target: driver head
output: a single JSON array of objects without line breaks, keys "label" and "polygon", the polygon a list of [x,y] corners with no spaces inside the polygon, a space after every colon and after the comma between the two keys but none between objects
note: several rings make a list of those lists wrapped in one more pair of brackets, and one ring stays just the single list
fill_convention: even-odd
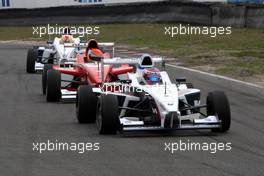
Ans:
[{"label": "driver head", "polygon": [[104,56],[102,51],[101,50],[96,48],[91,48],[93,49],[89,49],[88,54],[89,59],[95,61],[100,61],[103,56]]},{"label": "driver head", "polygon": [[94,39],[90,39],[88,42],[88,44],[87,49],[91,49],[95,48],[98,49],[99,47],[97,41]]},{"label": "driver head", "polygon": [[148,85],[158,84],[162,82],[162,81],[161,77],[160,72],[157,68],[153,67],[154,68],[145,68],[143,71],[143,75],[142,75],[145,81]]}]

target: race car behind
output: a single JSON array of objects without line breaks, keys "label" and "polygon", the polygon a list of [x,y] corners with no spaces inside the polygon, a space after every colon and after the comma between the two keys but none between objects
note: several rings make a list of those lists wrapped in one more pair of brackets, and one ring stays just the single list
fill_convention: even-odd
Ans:
[{"label": "race car behind", "polygon": [[44,65],[47,64],[51,64],[60,65],[66,67],[70,66],[75,61],[74,54],[75,50],[79,48],[77,47],[83,45],[80,40],[80,38],[75,38],[74,39],[72,35],[62,35],[62,37],[61,38],[57,37],[54,38],[53,42],[49,41],[47,42],[48,46],[49,47],[41,46],[33,46],[35,47],[29,49],[27,54],[27,58],[26,69],[28,73],[34,73],[38,71],[42,71],[44,69]]},{"label": "race car behind", "polygon": [[[101,59],[110,60],[114,52],[114,43],[98,43],[94,40],[90,40],[88,44],[88,49],[79,51],[76,55],[76,61],[71,68],[65,68],[54,65],[45,65],[43,73],[42,82],[42,88],[43,94],[46,94],[46,100],[50,102],[51,101],[59,101],[62,99],[76,99],[77,88],[81,85],[91,85],[95,87],[99,87],[103,82],[110,82],[118,80],[118,75],[133,71],[133,67],[127,65],[123,65],[114,68],[109,65],[104,65],[104,67],[101,67]],[[103,78],[101,77],[102,73],[104,74]],[[70,76],[70,79],[64,79]],[[108,51],[112,51],[111,53]]]}]

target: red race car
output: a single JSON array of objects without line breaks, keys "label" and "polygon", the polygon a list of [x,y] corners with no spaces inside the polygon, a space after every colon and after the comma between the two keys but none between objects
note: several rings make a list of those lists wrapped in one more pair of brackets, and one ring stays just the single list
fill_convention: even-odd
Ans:
[{"label": "red race car", "polygon": [[[42,77],[42,88],[43,94],[46,94],[46,100],[49,102],[54,102],[59,101],[62,99],[72,99],[76,98],[76,94],[77,90],[80,85],[85,85],[89,84],[93,87],[99,87],[104,82],[114,82],[119,80],[119,76],[125,74],[129,72],[133,72],[134,68],[128,65],[120,65],[119,67],[115,67],[108,65],[101,66],[101,59],[109,59],[113,58],[114,52],[114,48],[113,43],[97,43],[96,40],[89,40],[86,50],[80,50],[76,55],[76,63],[74,63],[72,68],[63,68],[56,65],[45,65]],[[106,52],[110,50],[112,53]],[[101,75],[105,75],[103,79]]]}]

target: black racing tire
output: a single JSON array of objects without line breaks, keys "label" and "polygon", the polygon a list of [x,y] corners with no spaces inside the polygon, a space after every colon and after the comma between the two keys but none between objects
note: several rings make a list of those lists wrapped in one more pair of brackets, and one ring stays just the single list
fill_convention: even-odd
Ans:
[{"label": "black racing tire", "polygon": [[37,58],[37,50],[35,49],[29,49],[27,55],[27,63],[26,67],[27,73],[33,73],[37,72],[35,70],[35,62]]},{"label": "black racing tire", "polygon": [[47,75],[48,70],[49,70],[53,68],[53,65],[51,64],[45,64],[44,67],[42,74],[42,92],[44,96],[46,93],[46,89]]},{"label": "black racing tire", "polygon": [[92,90],[92,86],[88,85],[83,85],[79,87],[77,91],[76,104],[76,116],[79,123],[94,123],[96,119],[96,114],[97,100],[98,98]]},{"label": "black racing tire", "polygon": [[218,132],[222,133],[227,131],[230,129],[231,123],[231,118],[230,105],[227,97],[224,92],[220,91],[212,91],[214,92],[209,92],[207,98],[207,115],[217,115],[219,119],[220,121],[221,119],[221,128],[215,128],[211,130],[214,132]]},{"label": "black racing tire", "polygon": [[50,69],[52,70],[48,70],[47,74],[47,78],[46,93],[46,100],[49,102],[56,102],[60,101],[61,97],[61,73],[57,70]]},{"label": "black racing tire", "polygon": [[96,122],[98,129],[100,134],[116,134],[120,126],[119,115],[119,109],[117,96],[111,95],[101,95],[99,99],[97,107]]}]

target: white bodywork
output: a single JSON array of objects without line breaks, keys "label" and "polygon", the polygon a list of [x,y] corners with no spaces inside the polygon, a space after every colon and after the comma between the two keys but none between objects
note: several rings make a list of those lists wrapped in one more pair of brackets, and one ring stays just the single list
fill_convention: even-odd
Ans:
[{"label": "white bodywork", "polygon": [[46,61],[53,53],[54,57],[55,64],[62,65],[63,65],[66,67],[71,67],[76,60],[75,56],[76,52],[76,48],[80,45],[81,45],[80,40],[79,38],[73,38],[73,42],[69,43],[65,43],[61,42],[61,38],[56,37],[53,42],[48,48],[43,47],[39,47],[38,50],[39,51],[43,51],[43,53],[41,57],[41,62],[35,62],[35,69],[36,71],[40,71],[43,70],[44,66],[44,64]]},{"label": "white bodywork", "polygon": [[[136,88],[136,90],[140,90],[145,93],[145,96],[148,96],[155,101],[156,108],[152,109],[153,113],[158,114],[160,119],[160,126],[145,126],[144,121],[137,117],[125,117],[126,108],[127,108],[130,101],[140,101],[140,97],[129,94],[126,92],[104,92],[97,89],[99,88],[94,89],[94,92],[104,94],[112,94],[117,96],[121,96],[125,97],[124,103],[123,103],[119,117],[121,123],[124,131],[135,130],[147,130],[170,129],[188,129],[215,128],[219,128],[221,121],[219,121],[217,116],[203,116],[199,113],[195,113],[190,110],[186,110],[186,114],[182,115],[179,106],[179,100],[188,104],[186,97],[186,95],[196,94],[196,93],[200,94],[200,90],[191,88],[187,88],[186,83],[178,84],[172,83],[168,75],[165,71],[160,72],[162,83],[154,85],[141,85],[142,73],[143,68],[153,67],[155,63],[162,63],[164,58],[152,58],[152,64],[148,66],[146,65],[142,65],[144,57],[138,58],[130,58],[124,59],[120,58],[116,58],[109,60],[102,60],[102,67],[106,64],[114,65],[125,64],[131,64],[139,66],[136,72],[127,74],[128,80],[131,80],[130,87]],[[194,106],[200,106],[200,99],[194,101]],[[116,87],[118,83],[105,83],[104,86],[110,86],[114,84]],[[188,123],[181,123],[184,121],[188,121]],[[124,84],[120,83],[121,87]]]},{"label": "white bodywork", "polygon": [[[78,38],[73,38],[73,41],[69,43],[65,43],[61,42],[61,38],[56,37],[53,42],[54,43],[50,44],[48,48],[43,47],[39,47],[37,51],[43,51],[42,55],[37,57],[41,57],[41,62],[37,61],[35,63],[35,70],[38,71],[42,71],[44,68],[44,64],[42,63],[46,63],[52,53],[54,55],[54,59],[55,63],[54,64],[69,68],[73,67],[74,64],[76,60],[76,56],[77,52],[83,52],[83,49],[87,47],[87,43],[81,43],[80,39]],[[108,43],[98,43],[98,45],[106,50],[111,52],[111,57],[114,57],[115,52],[114,47],[114,43],[110,42],[106,42]]]}]

